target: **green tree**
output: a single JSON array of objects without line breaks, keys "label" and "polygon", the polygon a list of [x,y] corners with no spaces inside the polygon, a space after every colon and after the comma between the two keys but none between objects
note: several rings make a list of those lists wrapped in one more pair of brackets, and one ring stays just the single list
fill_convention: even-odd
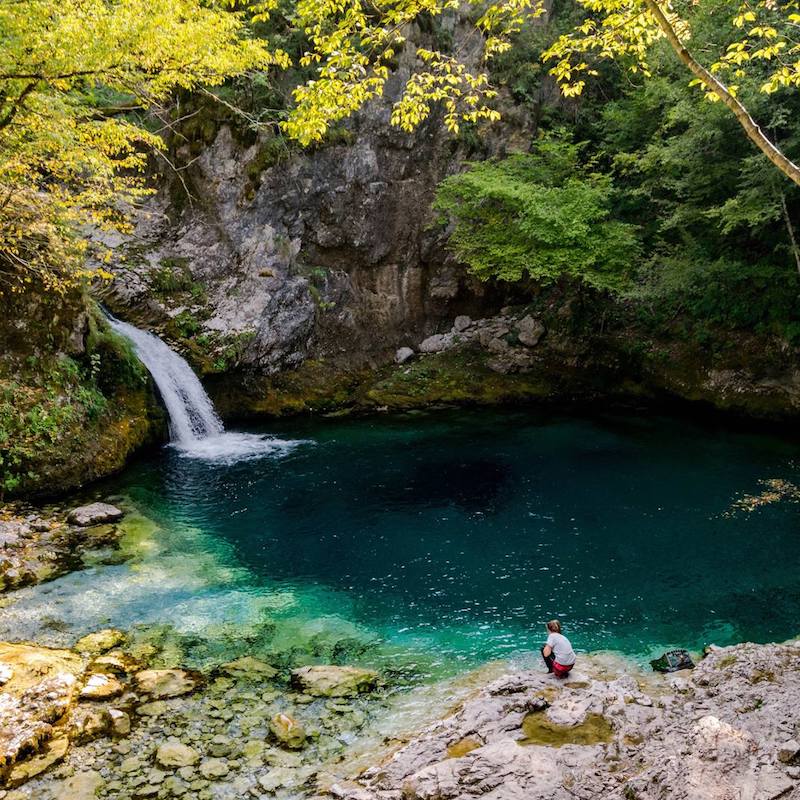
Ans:
[{"label": "green tree", "polygon": [[545,283],[569,278],[599,289],[622,290],[628,283],[639,252],[635,226],[611,218],[613,188],[610,177],[581,164],[577,146],[559,138],[539,141],[532,154],[518,154],[500,161],[474,163],[465,173],[447,178],[438,189],[435,205],[454,224],[448,246],[481,279],[497,278],[506,281],[519,281],[527,277]]}]

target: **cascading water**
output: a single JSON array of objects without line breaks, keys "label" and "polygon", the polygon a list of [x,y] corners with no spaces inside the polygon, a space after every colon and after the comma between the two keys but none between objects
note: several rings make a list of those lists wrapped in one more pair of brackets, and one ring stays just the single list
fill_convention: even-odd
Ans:
[{"label": "cascading water", "polygon": [[137,355],[153,377],[168,413],[171,444],[185,455],[216,461],[226,462],[272,454],[280,455],[292,449],[301,442],[280,440],[270,436],[226,431],[201,383],[187,362],[156,335],[119,320],[106,313],[111,328],[131,342]]}]

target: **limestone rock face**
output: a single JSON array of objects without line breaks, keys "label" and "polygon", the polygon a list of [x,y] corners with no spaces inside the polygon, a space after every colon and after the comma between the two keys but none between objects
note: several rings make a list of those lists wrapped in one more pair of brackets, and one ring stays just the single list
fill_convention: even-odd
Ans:
[{"label": "limestone rock face", "polygon": [[800,798],[800,770],[791,764],[798,745],[790,736],[796,729],[800,697],[800,645],[745,645],[712,649],[693,672],[682,675],[624,675],[615,679],[602,659],[595,665],[582,660],[568,679],[561,683],[542,672],[523,671],[495,680],[465,702],[454,714],[430,726],[379,765],[367,770],[354,784],[337,784],[333,795],[341,800],[479,800],[558,800],[603,798],[649,800],[771,800]]},{"label": "limestone rock face", "polygon": [[188,671],[177,669],[167,669],[165,670],[144,670],[135,674],[134,679],[137,691],[154,699],[160,699],[181,696],[195,691],[201,685],[199,676]]},{"label": "limestone rock face", "polygon": [[378,673],[371,670],[361,669],[354,667],[344,667],[328,665],[308,666],[297,669],[292,672],[292,684],[307,694],[320,697],[352,697],[364,692],[372,691],[377,687],[379,679]]},{"label": "limestone rock face", "polygon": [[109,504],[99,502],[76,508],[69,513],[67,519],[69,523],[82,527],[111,523],[119,521],[124,515],[121,510]]}]

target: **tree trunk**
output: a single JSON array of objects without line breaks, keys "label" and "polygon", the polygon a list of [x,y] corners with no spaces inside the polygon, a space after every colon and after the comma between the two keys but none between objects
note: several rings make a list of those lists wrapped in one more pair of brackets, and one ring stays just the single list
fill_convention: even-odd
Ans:
[{"label": "tree trunk", "polygon": [[741,102],[735,97],[723,83],[697,61],[682,43],[666,15],[655,0],[644,0],[647,8],[654,18],[675,52],[681,60],[709,91],[713,92],[734,114],[750,139],[756,144],[775,166],[795,183],[800,185],[800,168],[784,155],[782,151],[769,140]]},{"label": "tree trunk", "polygon": [[791,221],[789,214],[785,196],[783,192],[781,192],[781,204],[784,217],[791,244],[797,267],[798,272],[800,275],[800,251],[796,237],[794,227]]}]

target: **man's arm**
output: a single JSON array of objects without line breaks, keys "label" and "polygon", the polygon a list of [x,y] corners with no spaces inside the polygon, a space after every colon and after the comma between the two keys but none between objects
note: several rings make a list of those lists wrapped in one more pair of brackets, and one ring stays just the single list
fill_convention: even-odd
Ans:
[{"label": "man's arm", "polygon": [[551,655],[552,651],[552,647],[548,644],[546,644],[543,648],[542,652],[545,657],[549,657]]}]

